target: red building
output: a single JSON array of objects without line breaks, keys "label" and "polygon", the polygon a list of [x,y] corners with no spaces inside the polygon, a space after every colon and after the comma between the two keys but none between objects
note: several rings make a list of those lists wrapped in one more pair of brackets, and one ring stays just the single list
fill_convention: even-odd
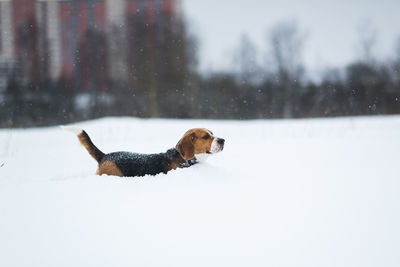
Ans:
[{"label": "red building", "polygon": [[[99,87],[104,89],[107,79],[123,79],[127,77],[130,49],[127,41],[129,33],[127,25],[128,19],[136,18],[146,25],[166,23],[165,19],[176,16],[177,0],[13,0],[8,2],[3,0],[0,4],[2,14],[7,14],[7,8],[11,15],[12,39],[12,56],[20,67],[26,82],[33,82],[39,79],[57,80],[61,78],[71,80],[76,88],[88,88]],[[0,37],[5,38],[7,33],[4,29],[8,25],[0,25],[2,30]],[[8,24],[4,19],[0,19],[0,24]],[[5,58],[4,53],[0,54],[0,61]]]},{"label": "red building", "polygon": [[39,74],[38,71],[38,47],[35,41],[38,34],[36,27],[36,17],[35,2],[28,0],[13,0],[11,3],[11,21],[13,37],[13,52],[17,63],[20,70],[25,81],[35,81]]}]

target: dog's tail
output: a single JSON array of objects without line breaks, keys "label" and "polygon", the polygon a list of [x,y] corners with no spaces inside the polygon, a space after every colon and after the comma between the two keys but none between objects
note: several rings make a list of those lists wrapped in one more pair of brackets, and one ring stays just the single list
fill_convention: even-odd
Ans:
[{"label": "dog's tail", "polygon": [[96,147],[92,142],[90,138],[86,132],[82,129],[76,126],[60,126],[60,128],[66,131],[72,132],[72,133],[76,134],[80,142],[86,149],[93,158],[99,163],[100,163],[105,154]]}]

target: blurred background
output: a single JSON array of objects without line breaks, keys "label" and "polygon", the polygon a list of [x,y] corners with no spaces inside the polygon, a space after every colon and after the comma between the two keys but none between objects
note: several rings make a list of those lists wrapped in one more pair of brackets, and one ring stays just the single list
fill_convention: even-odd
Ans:
[{"label": "blurred background", "polygon": [[374,1],[328,1],[252,0],[248,1],[174,0],[0,0],[0,127],[23,127],[52,125],[108,116],[126,116],[168,118],[246,119],[324,117],[358,115],[393,114],[400,113],[400,23],[398,19],[400,3],[392,0]]}]

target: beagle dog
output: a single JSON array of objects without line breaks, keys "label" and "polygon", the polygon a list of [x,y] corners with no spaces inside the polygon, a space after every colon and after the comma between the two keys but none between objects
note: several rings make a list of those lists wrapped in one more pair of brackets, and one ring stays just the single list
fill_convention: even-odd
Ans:
[{"label": "beagle dog", "polygon": [[80,142],[94,159],[98,162],[98,168],[96,174],[100,175],[105,174],[119,176],[134,176],[155,175],[159,173],[165,173],[178,168],[185,168],[204,160],[209,154],[213,154],[222,151],[224,147],[224,139],[215,137],[211,131],[203,128],[197,128],[188,130],[180,140],[175,147],[170,149],[163,153],[153,154],[143,154],[128,152],[114,152],[106,154],[101,151],[94,145],[86,132],[81,128],[74,126],[61,126],[62,129],[76,134]]}]

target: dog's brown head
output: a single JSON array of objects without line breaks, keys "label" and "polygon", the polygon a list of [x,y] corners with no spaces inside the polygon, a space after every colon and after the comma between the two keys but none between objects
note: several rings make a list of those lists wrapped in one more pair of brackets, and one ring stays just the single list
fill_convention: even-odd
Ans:
[{"label": "dog's brown head", "polygon": [[184,159],[193,159],[196,155],[205,154],[213,154],[222,151],[224,147],[225,139],[215,137],[211,131],[203,128],[195,128],[187,131],[181,139],[176,146],[176,148]]}]

